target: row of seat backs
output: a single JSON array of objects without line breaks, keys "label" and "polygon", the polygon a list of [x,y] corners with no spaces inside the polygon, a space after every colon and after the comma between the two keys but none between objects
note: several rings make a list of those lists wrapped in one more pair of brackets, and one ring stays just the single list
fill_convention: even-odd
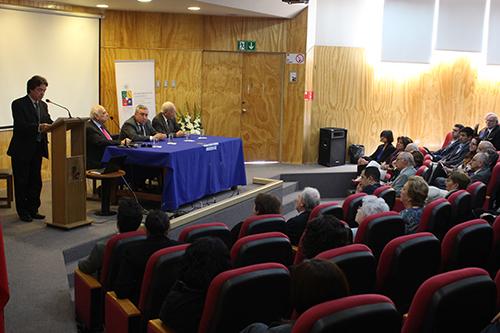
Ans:
[{"label": "row of seat backs", "polygon": [[[418,289],[404,321],[391,300],[386,296],[375,294],[354,295],[326,302],[313,306],[298,317],[293,326],[292,333],[363,332],[443,333],[452,332],[478,332],[488,325],[496,310],[497,288],[487,272],[479,268],[466,268],[436,275],[427,279]],[[281,301],[273,298],[284,291],[276,282],[280,280],[286,286],[288,280],[286,268],[277,264],[261,264],[224,272],[216,277],[210,285],[198,333],[223,332],[237,332],[249,324],[257,321],[267,323],[281,311],[287,312]],[[166,332],[150,322],[148,333]],[[271,283],[281,290],[267,288],[260,289],[261,283]],[[277,306],[272,313],[263,313],[272,306]],[[271,304],[266,302],[271,296]],[[499,274],[496,280],[500,281]]]}]

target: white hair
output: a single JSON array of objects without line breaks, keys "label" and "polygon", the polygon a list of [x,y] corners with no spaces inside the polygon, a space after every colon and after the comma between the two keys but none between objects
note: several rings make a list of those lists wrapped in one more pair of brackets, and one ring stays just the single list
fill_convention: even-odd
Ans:
[{"label": "white hair", "polygon": [[90,118],[94,119],[95,120],[97,115],[101,114],[100,113],[105,111],[105,108],[101,105],[95,105],[91,108],[90,113]]},{"label": "white hair", "polygon": [[400,154],[399,152],[398,158],[399,158],[407,162],[409,164],[407,165],[415,166],[415,163],[414,158],[412,154],[408,152],[401,152]]},{"label": "white hair", "polygon": [[305,187],[301,193],[302,200],[306,211],[310,211],[320,203],[320,195],[319,191],[315,188],[311,187]]},{"label": "white hair", "polygon": [[362,204],[360,208],[365,217],[368,216],[379,213],[384,212],[386,212],[390,210],[388,205],[387,204],[384,200],[384,199],[377,197],[373,195],[366,195],[368,196],[364,196],[362,200]]},{"label": "white hair", "polygon": [[418,145],[415,143],[409,143],[406,147],[404,151],[406,152],[419,151]]}]

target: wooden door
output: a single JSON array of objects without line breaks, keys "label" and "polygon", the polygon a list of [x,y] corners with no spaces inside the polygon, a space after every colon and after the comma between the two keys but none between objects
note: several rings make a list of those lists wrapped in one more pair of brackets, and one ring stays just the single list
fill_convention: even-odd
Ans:
[{"label": "wooden door", "polygon": [[283,54],[245,54],[233,52],[209,52],[203,52],[202,89],[202,121],[208,135],[216,135],[242,138],[244,147],[245,161],[266,160],[278,161],[280,157],[282,90]]},{"label": "wooden door", "polygon": [[208,135],[213,135],[231,137],[240,137],[241,92],[242,76],[242,58],[240,54],[228,52],[203,52],[203,58],[202,81],[202,117],[203,125]]},{"label": "wooden door", "polygon": [[243,54],[242,102],[241,127],[241,137],[243,141],[246,161],[262,160],[279,161],[280,156],[281,121],[282,99],[283,54],[255,54]]}]

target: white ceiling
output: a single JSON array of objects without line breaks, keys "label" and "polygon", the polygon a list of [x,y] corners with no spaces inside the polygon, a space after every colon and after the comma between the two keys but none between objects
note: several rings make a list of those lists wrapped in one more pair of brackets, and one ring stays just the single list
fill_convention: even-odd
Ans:
[{"label": "white ceiling", "polygon": [[[105,4],[109,5],[109,10],[119,10],[142,11],[156,12],[185,13],[207,15],[242,16],[291,18],[297,15],[307,5],[299,4],[290,5],[279,0],[153,0],[148,3],[141,3],[136,0],[56,0],[57,2],[62,3],[87,7],[94,7],[98,4]],[[193,12],[186,9],[190,6],[197,6],[201,7],[201,11]]]}]

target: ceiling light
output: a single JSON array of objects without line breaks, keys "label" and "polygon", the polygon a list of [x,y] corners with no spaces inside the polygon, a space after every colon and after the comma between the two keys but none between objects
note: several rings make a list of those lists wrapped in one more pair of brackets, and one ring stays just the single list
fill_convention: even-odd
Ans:
[{"label": "ceiling light", "polygon": [[140,2],[147,3],[147,2],[151,2],[153,0],[137,0]]},{"label": "ceiling light", "polygon": [[106,4],[97,4],[96,7],[101,8],[107,8],[110,7]]},{"label": "ceiling light", "polygon": [[191,6],[187,8],[188,10],[195,11],[199,11],[201,8],[197,6]]}]

